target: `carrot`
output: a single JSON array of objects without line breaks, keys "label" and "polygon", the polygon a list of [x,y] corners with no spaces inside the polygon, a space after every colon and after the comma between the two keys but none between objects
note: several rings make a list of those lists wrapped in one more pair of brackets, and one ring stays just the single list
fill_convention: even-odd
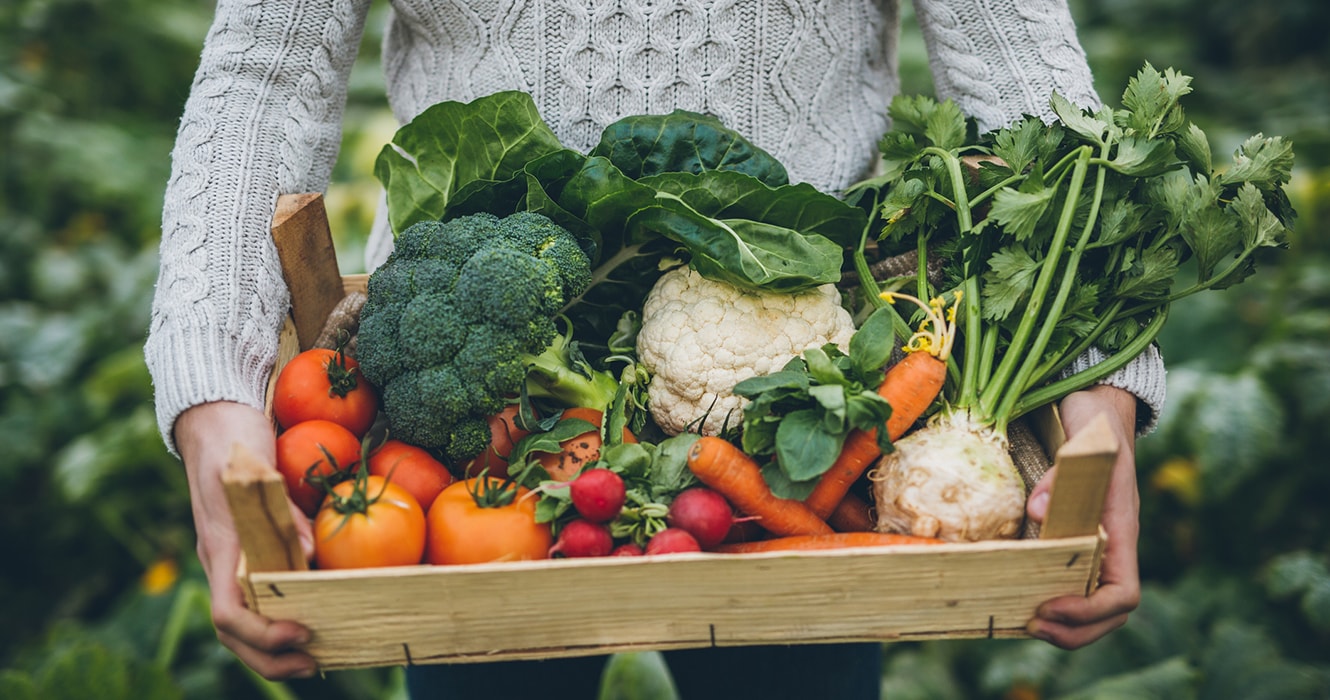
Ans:
[{"label": "carrot", "polygon": [[810,551],[840,549],[854,547],[868,547],[898,545],[920,545],[943,544],[943,540],[933,538],[891,533],[863,532],[850,532],[825,535],[809,535],[780,537],[762,541],[741,543],[723,544],[713,550],[718,553],[751,553],[781,551]]},{"label": "carrot", "polygon": [[743,514],[755,517],[759,525],[774,534],[785,536],[792,535],[831,534],[832,529],[806,506],[797,500],[779,498],[772,494],[762,475],[758,463],[739,448],[722,438],[714,436],[702,436],[690,447],[687,457],[688,467],[702,483],[720,492]]},{"label": "carrot", "polygon": [[827,519],[828,524],[838,532],[867,532],[875,529],[876,521],[871,505],[852,493],[847,493]]},{"label": "carrot", "polygon": [[[934,325],[932,333],[922,330],[910,339],[905,357],[887,370],[877,391],[893,408],[886,424],[889,441],[896,441],[924,414],[942,389],[947,373],[947,360],[955,334],[954,305],[949,316],[941,310],[941,299],[936,299],[928,306],[907,295],[887,293],[916,302],[929,313],[924,323]],[[820,478],[813,491],[803,502],[824,519],[831,516],[852,485],[881,454],[877,441],[877,431],[855,429],[847,435],[838,458]]]}]

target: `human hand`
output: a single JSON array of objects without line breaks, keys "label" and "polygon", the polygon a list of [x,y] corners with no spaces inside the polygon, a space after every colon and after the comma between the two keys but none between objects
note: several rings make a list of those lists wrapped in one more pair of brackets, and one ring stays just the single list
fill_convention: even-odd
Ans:
[{"label": "human hand", "polygon": [[[221,480],[234,444],[239,442],[263,462],[275,465],[275,437],[271,422],[262,412],[239,403],[217,402],[198,405],[182,413],[175,426],[175,440],[186,467],[197,540],[197,552],[211,588],[211,612],[219,640],[248,666],[269,680],[312,676],[318,667],[313,658],[297,649],[308,640],[308,630],[292,621],[273,621],[248,609],[236,576],[240,547]],[[309,519],[292,504],[292,514],[304,552],[308,558],[314,549]]]},{"label": "human hand", "polygon": [[[1119,451],[1112,470],[1101,523],[1108,537],[1101,566],[1100,587],[1089,596],[1066,596],[1047,601],[1037,609],[1026,629],[1031,635],[1065,649],[1075,649],[1090,644],[1123,625],[1140,600],[1140,586],[1137,555],[1140,505],[1136,479],[1134,438],[1136,415],[1136,398],[1126,391],[1105,385],[1098,385],[1072,394],[1063,399],[1060,408],[1063,425],[1070,438],[1102,413],[1107,413],[1119,443]],[[1027,514],[1041,523],[1047,513],[1050,490],[1055,470],[1050,470],[1032,491],[1027,503]]]}]

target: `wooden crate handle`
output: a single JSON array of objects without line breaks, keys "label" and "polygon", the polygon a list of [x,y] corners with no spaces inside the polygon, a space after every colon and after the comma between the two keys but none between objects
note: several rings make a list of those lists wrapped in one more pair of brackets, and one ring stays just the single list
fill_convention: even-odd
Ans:
[{"label": "wooden crate handle", "polygon": [[272,224],[272,235],[290,293],[292,305],[291,314],[301,350],[310,349],[318,337],[329,314],[345,295],[323,197],[320,193],[279,194]]},{"label": "wooden crate handle", "polygon": [[1089,425],[1065,442],[1056,452],[1055,461],[1056,470],[1047,514],[1040,530],[1040,538],[1045,539],[1098,534],[1111,472],[1119,449],[1118,441],[1106,414],[1100,414]]},{"label": "wooden crate handle", "polygon": [[273,466],[262,461],[237,442],[233,447],[228,466],[221,477],[248,571],[298,571],[308,569],[299,541],[282,477]]}]

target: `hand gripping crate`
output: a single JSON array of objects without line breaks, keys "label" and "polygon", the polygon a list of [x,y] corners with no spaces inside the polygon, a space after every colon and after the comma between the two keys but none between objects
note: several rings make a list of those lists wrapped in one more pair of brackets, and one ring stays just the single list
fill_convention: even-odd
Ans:
[{"label": "hand gripping crate", "polygon": [[[341,571],[309,570],[297,542],[281,478],[273,467],[237,450],[224,480],[244,553],[238,575],[250,608],[270,618],[297,620],[313,632],[306,649],[325,669],[560,657],[631,651],[743,645],[1021,637],[1038,604],[1061,595],[1085,595],[1095,589],[1106,539],[1099,523],[1116,443],[1105,419],[1066,442],[1054,413],[1048,412],[1038,433],[1058,467],[1057,483],[1040,539],[826,551],[749,554],[679,554],[662,557],[568,559],[455,566],[417,566]],[[340,276],[321,196],[308,194],[280,197],[273,229],[294,304],[283,332],[278,367],[316,338],[325,317],[347,291],[364,288],[366,275]]]}]

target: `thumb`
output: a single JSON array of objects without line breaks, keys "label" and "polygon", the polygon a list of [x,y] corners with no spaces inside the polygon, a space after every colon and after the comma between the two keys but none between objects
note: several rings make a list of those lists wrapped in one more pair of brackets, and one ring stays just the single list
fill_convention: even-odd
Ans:
[{"label": "thumb", "polygon": [[307,561],[312,561],[314,554],[314,535],[310,519],[292,502],[288,498],[288,501],[303,555]]},{"label": "thumb", "polygon": [[1028,517],[1036,521],[1042,523],[1047,513],[1056,467],[1047,471],[1031,491],[1026,508]]}]

